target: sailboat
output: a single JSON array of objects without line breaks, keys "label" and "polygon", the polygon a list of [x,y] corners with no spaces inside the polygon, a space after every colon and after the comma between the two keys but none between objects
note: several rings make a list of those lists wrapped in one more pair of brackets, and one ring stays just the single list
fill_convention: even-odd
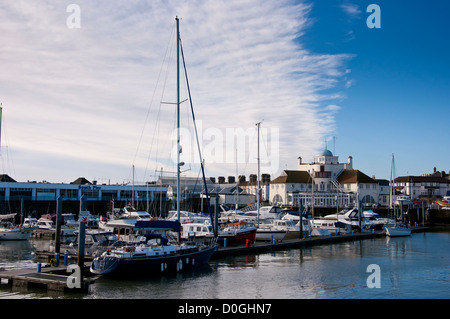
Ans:
[{"label": "sailboat", "polygon": [[9,214],[7,215],[0,215],[0,240],[26,240],[32,236],[33,230],[37,228],[37,226],[15,225],[7,219],[14,219],[16,214]]},{"label": "sailboat", "polygon": [[[177,232],[181,239],[181,225],[180,220],[138,220],[134,226],[134,230],[141,231],[145,231],[147,242],[135,245],[122,247],[113,251],[108,250],[98,257],[93,260],[90,270],[93,274],[108,275],[122,275],[127,276],[140,275],[151,276],[190,270],[208,263],[212,255],[217,250],[217,245],[215,241],[208,245],[204,245],[191,242],[171,242],[168,236],[170,232]],[[177,148],[178,152],[177,161],[177,184],[178,188],[177,205],[178,218],[180,215],[180,168],[182,165],[180,158],[181,149],[180,144],[180,129],[179,125],[180,107],[180,51],[183,57],[183,64],[185,68],[183,50],[181,46],[181,41],[179,29],[179,18],[176,16],[177,32],[177,106]],[[208,207],[211,219],[211,224],[214,226],[204,174],[203,162],[201,162],[201,166]],[[193,109],[191,100],[191,105],[192,115],[194,116]],[[217,230],[214,230],[214,235],[217,236]],[[186,80],[187,82],[187,73],[185,69]]]},{"label": "sailboat", "polygon": [[395,222],[394,226],[390,226],[386,225],[385,229],[386,233],[389,237],[397,237],[410,236],[411,234],[411,230],[406,224],[402,223],[398,223],[397,218],[395,211],[395,191],[393,186],[393,182],[395,177],[394,154],[392,154],[392,158],[391,179],[391,184],[390,193],[391,199],[390,203],[392,208],[394,208],[394,218]]}]

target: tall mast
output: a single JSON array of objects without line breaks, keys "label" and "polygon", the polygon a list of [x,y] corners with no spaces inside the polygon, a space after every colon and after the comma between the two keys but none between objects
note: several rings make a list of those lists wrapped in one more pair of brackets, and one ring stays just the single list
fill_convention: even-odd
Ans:
[{"label": "tall mast", "polygon": [[1,135],[2,119],[2,103],[0,103],[0,155],[1,153]]},{"label": "tall mast", "polygon": [[181,153],[180,144],[180,55],[179,57],[180,49],[180,44],[179,23],[179,19],[177,15],[176,19],[177,29],[176,37],[177,45],[177,213],[179,223],[180,221],[180,198],[181,194],[180,187],[180,151]]},{"label": "tall mast", "polygon": [[135,167],[133,163],[132,170],[132,194],[131,207],[135,208],[134,207],[134,201],[135,197],[134,188],[134,183],[135,183],[134,181]]},{"label": "tall mast", "polygon": [[258,131],[257,140],[257,161],[258,165],[257,172],[257,195],[256,193],[257,199],[257,225],[259,228],[259,223],[260,205],[260,201],[259,197],[260,193],[260,139],[259,133],[260,131],[260,126],[261,122],[259,122],[255,125],[257,125],[257,133]]}]

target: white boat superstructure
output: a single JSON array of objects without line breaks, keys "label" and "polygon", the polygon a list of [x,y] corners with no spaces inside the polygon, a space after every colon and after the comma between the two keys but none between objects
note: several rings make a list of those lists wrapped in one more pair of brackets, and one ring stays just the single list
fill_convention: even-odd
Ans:
[{"label": "white boat superstructure", "polygon": [[[39,218],[36,224],[37,228],[45,230],[56,230],[56,226],[54,222],[50,219],[44,217],[40,217],[42,218]],[[71,226],[73,225],[68,226],[64,224],[65,225],[61,225],[61,231],[63,232],[64,236],[73,236],[75,231],[78,230],[78,225],[76,226]]]},{"label": "white boat superstructure", "polygon": [[39,218],[36,225],[37,225],[39,229],[45,229],[49,230],[54,229],[54,225],[53,221],[47,218],[42,217],[40,218]]},{"label": "white boat superstructure", "polygon": [[259,226],[256,231],[256,235],[255,240],[260,241],[268,241],[272,240],[281,241],[285,238],[288,231],[285,229],[278,228],[273,222],[272,220],[268,221],[267,219],[267,221],[260,223]]},{"label": "white boat superstructure", "polygon": [[366,228],[368,228],[378,230],[382,230],[384,227],[389,226],[393,226],[395,223],[394,219],[386,218],[380,218],[379,215],[371,210],[367,211],[363,212],[364,221]]},{"label": "white boat superstructure", "polygon": [[245,216],[250,220],[254,221],[255,222],[259,219],[260,221],[265,220],[276,219],[280,219],[284,216],[283,215],[281,207],[277,206],[273,205],[275,206],[264,206],[259,208],[259,213],[258,215],[258,210],[253,210],[245,212],[244,215]]},{"label": "white boat superstructure", "polygon": [[395,205],[400,206],[404,206],[411,205],[412,203],[410,196],[404,195],[398,195],[396,196],[395,197]]},{"label": "white boat superstructure", "polygon": [[331,232],[339,232],[344,228],[348,232],[351,228],[355,229],[359,227],[359,226],[364,227],[365,225],[364,217],[359,212],[357,208],[353,208],[349,210],[343,210],[336,214],[327,215],[322,218],[317,218],[312,221],[313,225],[313,228],[320,228],[329,230]]},{"label": "white boat superstructure", "polygon": [[212,227],[209,221],[202,223],[185,223],[180,226],[182,227],[181,238],[184,240],[199,242],[199,241],[204,242],[212,242],[214,239],[214,232]]},{"label": "white boat superstructure", "polygon": [[26,217],[28,218],[25,218],[22,225],[26,227],[33,227],[37,228],[37,224],[38,220],[37,218],[30,217]]},{"label": "white boat superstructure", "polygon": [[286,219],[281,219],[277,220],[273,220],[272,223],[275,227],[281,230],[285,230],[286,231],[286,235],[283,239],[288,239],[299,238],[300,234],[300,225],[299,225],[292,220]]},{"label": "white boat superstructure", "polygon": [[202,223],[210,221],[210,217],[202,216],[196,213],[185,211],[180,211],[179,214],[179,218],[178,220],[178,215],[177,211],[169,211],[168,214],[167,220],[171,221],[175,221],[179,220],[180,222],[182,224],[191,222],[196,223]]}]

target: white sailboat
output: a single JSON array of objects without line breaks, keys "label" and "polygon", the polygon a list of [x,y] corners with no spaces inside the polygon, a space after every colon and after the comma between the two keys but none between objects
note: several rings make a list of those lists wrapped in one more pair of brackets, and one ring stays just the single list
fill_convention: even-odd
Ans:
[{"label": "white sailboat", "polygon": [[388,224],[385,228],[386,234],[390,237],[397,237],[410,236],[411,234],[411,230],[406,224],[397,222],[397,218],[395,210],[395,204],[394,206],[393,203],[395,203],[395,192],[393,187],[393,183],[395,176],[394,155],[393,153],[392,158],[391,179],[391,184],[390,193],[391,197],[390,203],[392,208],[393,206],[394,210],[394,218],[395,222],[394,226],[388,226]]},{"label": "white sailboat", "polygon": [[16,214],[9,214],[7,215],[0,215],[0,240],[26,240],[31,237],[33,230],[37,228],[37,226],[15,225],[7,219],[13,219]]}]

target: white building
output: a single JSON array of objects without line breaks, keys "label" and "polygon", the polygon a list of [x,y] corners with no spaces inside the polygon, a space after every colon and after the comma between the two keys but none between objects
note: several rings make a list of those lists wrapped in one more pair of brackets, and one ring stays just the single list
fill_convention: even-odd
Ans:
[{"label": "white building", "polygon": [[278,203],[284,205],[301,206],[311,206],[313,199],[315,207],[352,207],[358,205],[358,201],[365,205],[370,205],[378,203],[379,188],[378,183],[373,179],[358,170],[353,169],[352,157],[349,155],[347,163],[339,163],[338,156],[334,156],[329,150],[325,149],[321,154],[314,157],[313,163],[303,163],[300,156],[299,159],[298,170],[284,170],[281,175],[270,183],[270,200],[274,203]]},{"label": "white building", "polygon": [[394,184],[395,189],[405,195],[409,196],[413,200],[419,199],[425,197],[429,198],[436,197],[441,197],[446,196],[447,192],[450,191],[450,181],[448,178],[433,176],[403,176],[395,179]]}]

